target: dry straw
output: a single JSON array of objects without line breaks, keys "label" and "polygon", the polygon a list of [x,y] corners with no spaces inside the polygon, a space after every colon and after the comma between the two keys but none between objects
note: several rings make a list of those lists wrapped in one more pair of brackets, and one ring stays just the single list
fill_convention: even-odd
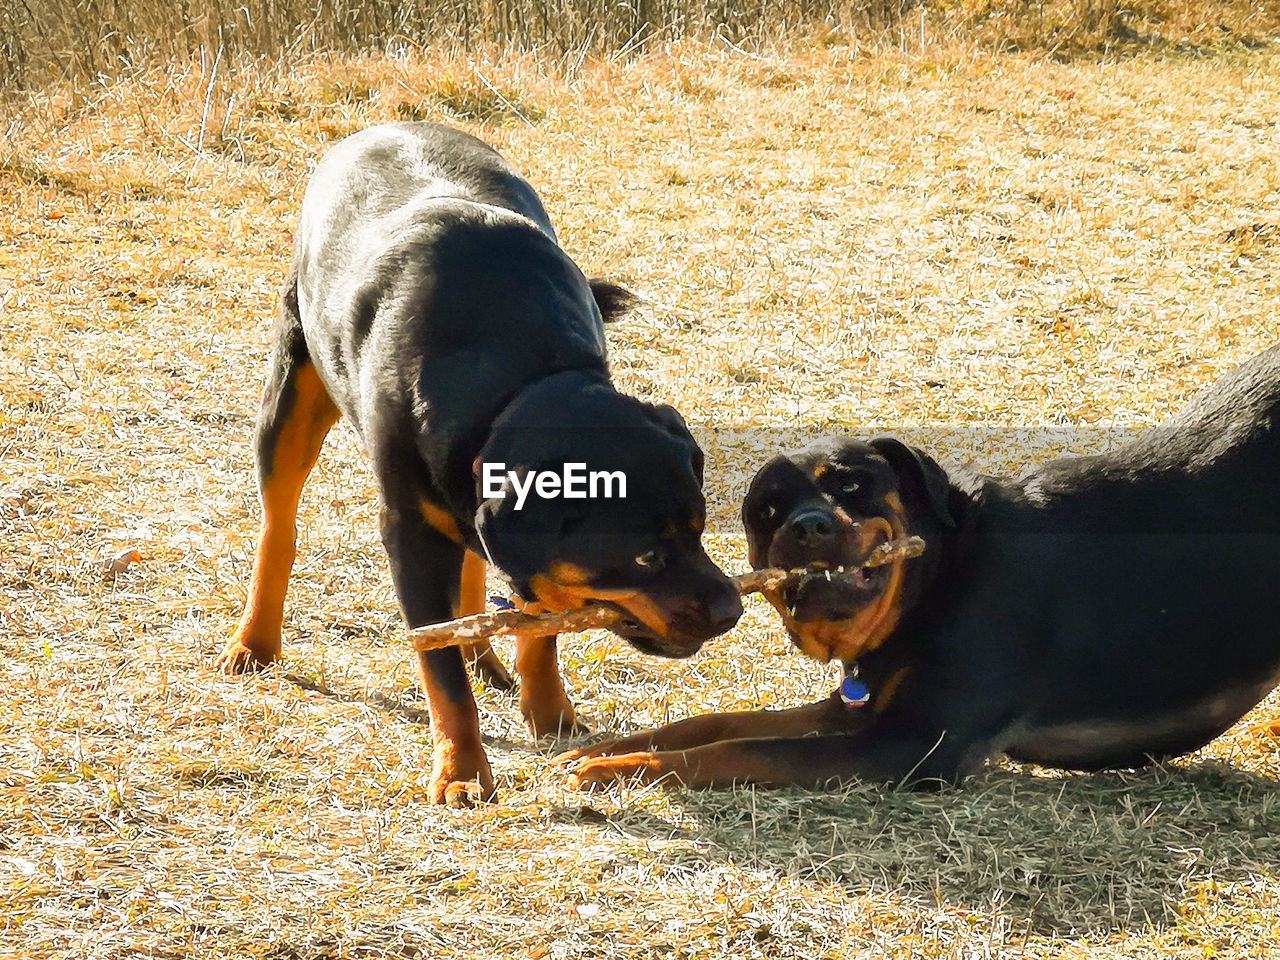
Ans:
[{"label": "dry straw", "polygon": [[1249,42],[1273,29],[1280,14],[1280,3],[1243,0],[995,0],[639,0],[633,3],[600,3],[593,0],[479,0],[329,0],[319,5],[291,0],[184,0],[180,3],[157,0],[19,0],[0,8],[0,89],[36,89],[53,79],[79,87],[198,57],[204,66],[225,56],[236,64],[257,59],[290,62],[317,54],[398,55],[427,48],[474,50],[493,47],[579,62],[592,55],[629,56],[678,40],[716,38],[737,50],[756,49],[813,30],[819,42],[891,44],[902,50],[959,35],[993,48],[1046,50],[1053,54],[1124,49],[1139,45],[1215,45]]},{"label": "dry straw", "polygon": [[[1275,742],[1256,726],[1280,716],[1274,697],[1205,752],[1151,772],[1080,776],[1002,766],[937,796],[862,787],[834,793],[628,789],[579,796],[544,759],[564,744],[530,744],[510,697],[476,687],[502,803],[458,814],[425,803],[431,743],[385,571],[368,473],[349,429],[336,429],[305,500],[281,667],[233,680],[209,669],[241,606],[256,523],[249,441],[273,306],[308,170],[336,138],[371,123],[412,115],[462,124],[502,148],[543,194],[564,244],[588,272],[627,281],[650,303],[608,334],[619,386],[681,407],[708,451],[709,549],[731,572],[746,566],[735,514],[747,478],[780,444],[818,433],[900,429],[944,458],[1010,471],[1040,455],[1096,448],[1153,422],[1214,376],[1279,338],[1280,61],[1272,48],[1138,52],[1109,60],[1002,53],[928,32],[924,49],[905,32],[875,51],[834,38],[735,50],[721,41],[671,43],[633,58],[560,61],[494,52],[246,64],[229,56],[175,62],[78,91],[66,85],[36,93],[29,112],[6,111],[0,157],[0,955],[28,958],[223,957],[1263,957],[1280,951],[1280,809]],[[828,692],[822,672],[790,649],[767,605],[752,599],[740,627],[687,662],[647,659],[606,633],[571,638],[561,648],[568,685],[583,716],[602,731],[623,732],[701,711],[799,703]]]}]

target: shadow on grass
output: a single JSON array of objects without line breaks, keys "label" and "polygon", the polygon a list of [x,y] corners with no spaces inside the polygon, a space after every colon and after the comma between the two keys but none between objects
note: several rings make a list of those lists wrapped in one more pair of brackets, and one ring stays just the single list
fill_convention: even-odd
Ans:
[{"label": "shadow on grass", "polygon": [[[430,713],[424,702],[422,707],[403,699],[376,692],[360,691],[339,688],[320,680],[293,672],[281,672],[280,677],[303,689],[343,702],[368,704],[388,713],[398,715],[404,719],[430,729]],[[482,740],[487,746],[510,750],[528,750],[531,746],[526,742],[520,742],[504,737],[486,734],[482,734]]]},{"label": "shadow on grass", "polygon": [[1040,935],[1098,933],[1172,923],[1189,885],[1199,879],[1231,882],[1280,871],[1280,783],[1215,761],[1121,773],[1041,776],[1000,768],[937,794],[861,786],[831,794],[782,791],[684,792],[676,803],[699,825],[695,836],[722,849],[726,859],[741,866],[843,885],[852,892],[878,890],[931,899],[984,912],[995,908]]},{"label": "shadow on grass", "polygon": [[[1220,761],[1201,761],[1104,774],[1037,773],[1012,766],[994,768],[956,788],[927,792],[858,785],[832,792],[760,789],[671,791],[667,800],[684,826],[639,804],[609,813],[598,811],[584,793],[582,806],[552,806],[551,823],[568,827],[607,824],[638,841],[681,839],[696,846],[679,855],[841,886],[853,894],[886,892],[985,913],[995,909],[1033,934],[1075,936],[1137,930],[1176,922],[1190,885],[1204,879],[1227,884],[1280,873],[1280,782]],[[282,676],[301,687],[344,701],[363,702],[426,725],[427,710],[390,696],[337,689],[314,679],[291,673]],[[486,735],[489,747],[553,753],[565,746],[548,747]]]}]

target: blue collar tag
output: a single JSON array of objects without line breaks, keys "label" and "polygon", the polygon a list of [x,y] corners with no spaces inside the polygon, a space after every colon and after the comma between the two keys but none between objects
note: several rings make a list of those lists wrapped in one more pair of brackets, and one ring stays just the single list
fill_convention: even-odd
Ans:
[{"label": "blue collar tag", "polygon": [[854,674],[849,674],[844,677],[839,689],[840,697],[845,704],[852,708],[859,708],[864,706],[869,702],[871,695],[868,686]]}]

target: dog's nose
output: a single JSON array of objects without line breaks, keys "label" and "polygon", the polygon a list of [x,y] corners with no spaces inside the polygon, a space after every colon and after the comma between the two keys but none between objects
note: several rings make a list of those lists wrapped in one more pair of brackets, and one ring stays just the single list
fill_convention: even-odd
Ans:
[{"label": "dog's nose", "polygon": [[810,509],[792,518],[789,525],[792,534],[796,541],[802,544],[816,544],[829,539],[835,531],[835,518],[827,511],[816,509]]},{"label": "dog's nose", "polygon": [[711,627],[716,635],[726,632],[736,624],[743,612],[743,608],[740,596],[735,589],[724,593],[714,598],[708,606],[708,619]]}]

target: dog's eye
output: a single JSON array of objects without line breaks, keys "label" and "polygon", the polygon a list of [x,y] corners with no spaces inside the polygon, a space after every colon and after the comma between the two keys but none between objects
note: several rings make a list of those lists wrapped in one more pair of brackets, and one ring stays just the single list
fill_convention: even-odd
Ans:
[{"label": "dog's eye", "polygon": [[857,492],[861,488],[861,484],[857,481],[848,481],[841,485],[841,492],[847,495],[851,495]]},{"label": "dog's eye", "polygon": [[636,557],[634,562],[639,566],[651,570],[656,570],[662,567],[664,560],[660,550],[654,549]]},{"label": "dog's eye", "polygon": [[775,507],[771,504],[767,504],[761,508],[760,513],[761,517],[765,520],[770,520],[776,515],[777,511]]}]

